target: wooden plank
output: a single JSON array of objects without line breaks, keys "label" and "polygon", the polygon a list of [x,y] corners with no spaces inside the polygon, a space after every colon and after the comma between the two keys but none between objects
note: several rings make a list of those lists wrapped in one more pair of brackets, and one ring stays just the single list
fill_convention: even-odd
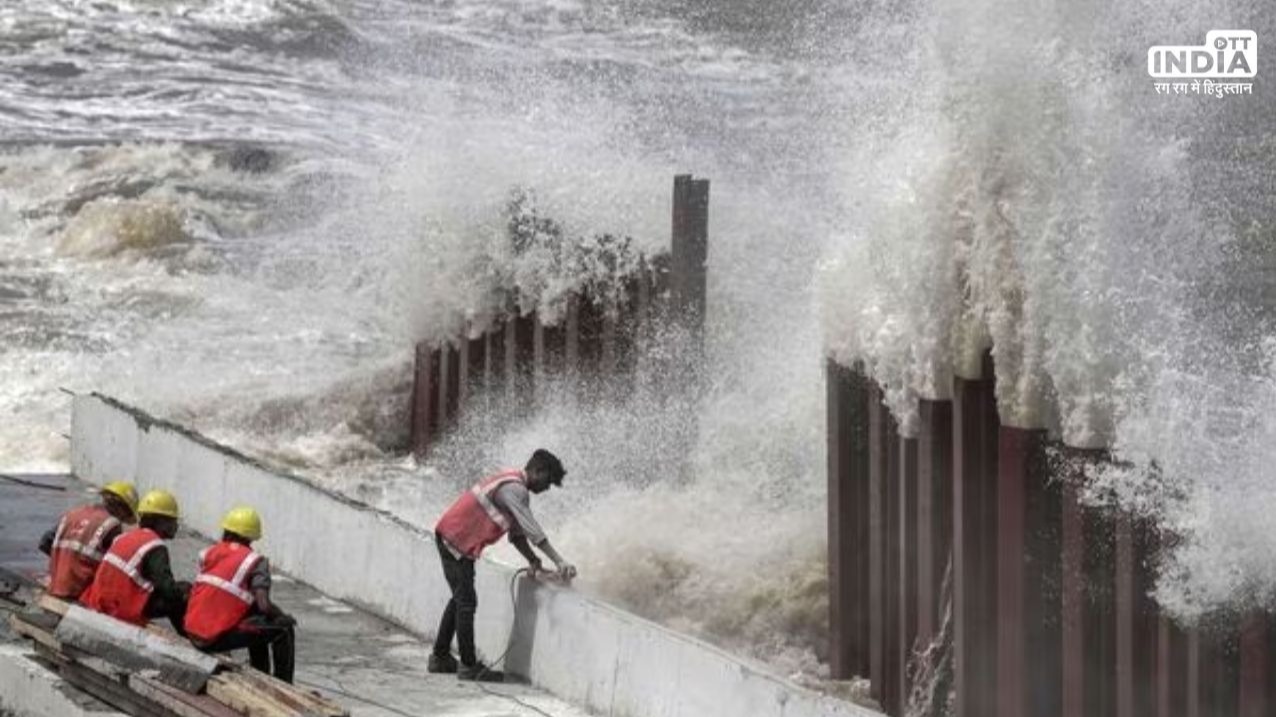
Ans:
[{"label": "wooden plank", "polygon": [[166,685],[153,677],[142,675],[132,675],[128,681],[129,689],[141,696],[165,708],[182,717],[239,717],[239,713],[207,695],[190,695],[177,688]]},{"label": "wooden plank", "polygon": [[11,630],[16,634],[27,637],[37,643],[55,651],[61,651],[62,645],[54,636],[51,630],[39,625],[33,624],[24,619],[21,613],[15,613],[10,615],[8,622]]},{"label": "wooden plank", "polygon": [[219,674],[210,678],[205,688],[208,695],[228,707],[239,712],[246,717],[296,717],[296,712],[265,696],[231,674]]},{"label": "wooden plank", "polygon": [[264,673],[251,669],[241,669],[233,675],[234,677],[249,683],[255,688],[272,696],[284,703],[311,714],[327,717],[348,717],[349,710],[317,694],[303,690]]},{"label": "wooden plank", "polygon": [[97,699],[134,717],[182,717],[159,706],[132,691],[125,685],[107,676],[98,673],[84,665],[70,661],[67,657],[43,645],[36,644],[36,654],[55,665],[59,674],[65,681]]},{"label": "wooden plank", "polygon": [[64,617],[70,606],[70,603],[46,593],[42,593],[37,599],[36,604],[46,611]]}]

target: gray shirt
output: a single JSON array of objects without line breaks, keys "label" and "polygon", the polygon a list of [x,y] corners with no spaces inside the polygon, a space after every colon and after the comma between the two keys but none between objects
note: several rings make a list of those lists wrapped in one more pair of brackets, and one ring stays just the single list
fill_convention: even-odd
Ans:
[{"label": "gray shirt", "polygon": [[546,541],[546,534],[534,517],[530,507],[530,492],[524,484],[517,482],[510,482],[499,486],[493,497],[497,507],[510,518],[511,527],[509,533],[511,538],[522,536],[534,545]]},{"label": "gray shirt", "polygon": [[249,574],[248,588],[250,591],[257,590],[263,590],[270,591],[272,584],[271,572],[267,557],[261,556]]}]

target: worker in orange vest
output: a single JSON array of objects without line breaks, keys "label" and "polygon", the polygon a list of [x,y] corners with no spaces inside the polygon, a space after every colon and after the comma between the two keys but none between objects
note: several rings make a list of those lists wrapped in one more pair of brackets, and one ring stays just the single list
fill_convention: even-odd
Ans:
[{"label": "worker in orange vest", "polygon": [[180,634],[185,634],[183,621],[190,584],[176,581],[173,576],[166,541],[176,536],[180,514],[176,499],[169,492],[154,490],[144,495],[138,505],[139,527],[120,535],[113,543],[96,572],[93,581],[81,597],[82,604],[89,608],[129,623],[141,626],[155,618],[166,617]]},{"label": "worker in orange vest", "polygon": [[64,514],[55,527],[46,532],[38,548],[50,557],[48,594],[61,599],[76,601],[92,581],[98,566],[116,538],[121,534],[124,525],[134,523],[138,500],[134,486],[128,482],[116,481],[105,484],[100,491],[101,503],[78,506]]},{"label": "worker in orange vest", "polygon": [[[532,549],[533,545],[556,563],[558,576],[568,582],[576,576],[576,569],[558,554],[531,513],[530,493],[540,494],[553,486],[561,486],[565,471],[560,460],[547,450],[537,449],[523,470],[508,470],[482,480],[459,497],[443,515],[435,527],[436,541],[445,577],[453,595],[442,616],[427,668],[430,673],[456,673],[459,679],[501,683],[505,676],[478,661],[474,643],[474,622],[478,598],[474,586],[474,567],[483,550],[508,533],[510,542],[527,559],[533,578],[545,573],[540,560]],[[450,651],[454,635],[459,643],[460,665]]]},{"label": "worker in orange vest", "polygon": [[262,537],[262,521],[257,511],[249,507],[235,507],[225,515],[222,522],[223,534],[221,542],[206,549],[200,554],[200,572],[193,587],[185,618],[185,625],[191,642],[202,651],[215,653],[247,648],[252,666],[259,671],[271,673],[277,678],[289,683],[293,681],[295,658],[295,620],[270,600],[271,574],[267,559],[252,549],[251,543]]}]

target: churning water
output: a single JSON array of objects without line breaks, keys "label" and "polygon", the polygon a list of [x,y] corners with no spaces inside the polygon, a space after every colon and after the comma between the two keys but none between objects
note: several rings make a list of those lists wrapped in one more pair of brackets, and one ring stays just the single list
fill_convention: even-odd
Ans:
[{"label": "churning water", "polygon": [[[822,352],[867,360],[905,420],[917,395],[936,395],[990,342],[998,353],[1003,412],[1021,425],[1048,425],[1075,444],[1113,444],[1131,468],[1101,477],[1106,488],[1192,536],[1172,566],[1167,599],[1183,606],[1265,593],[1276,581],[1276,540],[1265,529],[1276,422],[1270,279],[1274,95],[1260,70],[1252,97],[1157,97],[1142,65],[1150,44],[1196,44],[1210,28],[1243,27],[1270,38],[1273,19],[1260,0],[1204,9],[1189,1],[1100,3],[1087,0],[836,2],[513,0],[8,0],[0,10],[0,466],[35,470],[65,465],[68,401],[58,388],[108,391],[428,524],[461,484],[542,444],[564,455],[570,486],[542,497],[537,507],[592,591],[790,670],[819,675],[825,625]],[[666,400],[557,402],[509,426],[475,418],[423,469],[403,460],[411,344],[483,312],[493,276],[520,273],[502,247],[502,209],[517,186],[574,234],[623,233],[649,249],[667,242],[669,181],[677,170],[713,178],[707,386],[697,409]],[[671,451],[694,435],[690,473]]]}]

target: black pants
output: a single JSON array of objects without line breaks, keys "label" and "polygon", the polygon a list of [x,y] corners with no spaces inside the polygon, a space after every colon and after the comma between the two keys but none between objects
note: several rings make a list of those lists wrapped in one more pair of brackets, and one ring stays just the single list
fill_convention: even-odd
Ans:
[{"label": "black pants", "polygon": [[461,663],[466,666],[477,665],[474,637],[474,623],[477,606],[477,597],[475,586],[474,561],[466,558],[457,558],[446,548],[441,540],[436,540],[445,578],[452,592],[452,598],[448,603],[439,625],[433,653],[441,657],[449,654],[453,637],[457,639]]},{"label": "black pants", "polygon": [[244,619],[237,627],[211,643],[195,644],[199,649],[208,653],[218,653],[247,648],[253,669],[269,674],[287,683],[293,683],[295,664],[295,632],[291,623],[278,623],[261,614],[253,614]]},{"label": "black pants", "polygon": [[176,632],[181,636],[186,637],[184,626],[184,618],[187,607],[186,600],[176,597],[166,599],[157,594],[152,594],[145,605],[144,615],[149,621],[161,618],[167,618]]}]

